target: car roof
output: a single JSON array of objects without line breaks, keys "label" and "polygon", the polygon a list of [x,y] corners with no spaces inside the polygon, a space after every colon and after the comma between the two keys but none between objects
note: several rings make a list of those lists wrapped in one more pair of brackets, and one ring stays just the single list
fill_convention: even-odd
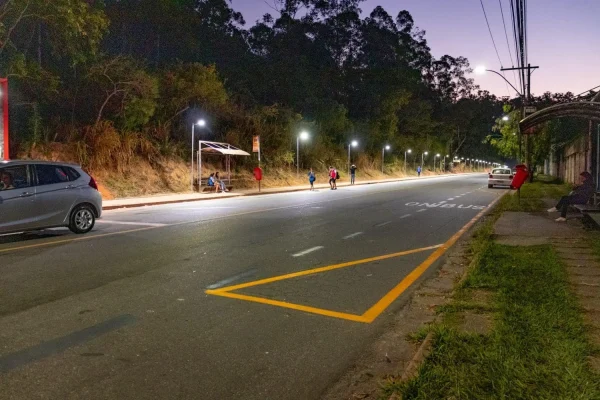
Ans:
[{"label": "car roof", "polygon": [[5,166],[21,165],[30,164],[52,165],[63,166],[68,166],[80,168],[82,167],[78,164],[66,162],[47,161],[39,160],[10,160],[8,161],[0,161],[0,167]]}]

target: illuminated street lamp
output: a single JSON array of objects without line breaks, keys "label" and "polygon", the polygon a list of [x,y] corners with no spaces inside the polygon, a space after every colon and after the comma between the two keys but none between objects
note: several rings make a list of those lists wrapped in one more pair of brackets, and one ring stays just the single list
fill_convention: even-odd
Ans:
[{"label": "illuminated street lamp", "polygon": [[427,156],[428,155],[428,151],[424,151],[426,152],[422,153],[422,159],[421,166],[423,169],[424,163],[424,156]]},{"label": "illuminated street lamp", "polygon": [[[436,158],[440,158],[440,154],[438,152],[435,156]],[[435,158],[434,160],[434,174],[435,172]],[[441,159],[440,161],[440,173],[441,171]]]},{"label": "illuminated street lamp", "polygon": [[299,155],[299,144],[300,140],[304,141],[308,139],[310,136],[308,132],[304,131],[302,131],[297,137],[297,177],[299,177],[299,162],[300,164]]},{"label": "illuminated street lamp", "polygon": [[407,164],[407,152],[409,155],[412,151],[411,149],[407,149],[406,151],[405,149],[405,155],[404,166],[404,170],[406,174]]},{"label": "illuminated street lamp", "polygon": [[382,173],[384,173],[384,163],[385,151],[391,149],[390,145],[387,145],[383,147],[382,152]]},{"label": "illuminated street lamp", "polygon": [[[195,132],[195,127],[196,125],[202,128],[206,126],[206,121],[203,119],[201,119],[192,125],[192,146],[191,167],[191,187],[192,193],[194,190],[194,158],[195,152],[194,154]],[[198,182],[199,187],[200,187],[200,183],[201,177],[199,177]]]},{"label": "illuminated street lamp", "polygon": [[358,141],[354,140],[348,145],[348,176],[352,175],[351,174],[350,172],[351,162],[351,148],[353,147],[357,147],[358,145]]}]

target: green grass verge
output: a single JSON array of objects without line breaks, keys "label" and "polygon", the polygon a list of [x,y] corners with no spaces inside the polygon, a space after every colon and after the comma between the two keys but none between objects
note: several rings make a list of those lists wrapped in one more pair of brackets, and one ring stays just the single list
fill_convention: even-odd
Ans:
[{"label": "green grass verge", "polygon": [[[565,269],[550,246],[524,247],[509,247],[491,243],[487,245],[477,264],[467,278],[461,290],[486,289],[495,291],[492,302],[495,319],[494,327],[488,336],[463,333],[445,324],[433,326],[434,338],[432,352],[420,369],[418,377],[408,382],[389,382],[384,388],[383,396],[388,396],[394,392],[402,393],[403,399],[600,399],[600,377],[593,374],[586,363],[586,358],[593,350],[586,340],[584,327],[576,299],[569,289]],[[454,313],[452,306],[444,311]],[[454,308],[461,309],[460,302]]]},{"label": "green grass verge", "polygon": [[561,183],[555,178],[542,175],[538,175],[533,183],[526,183],[522,186],[521,191],[520,202],[517,192],[510,196],[506,196],[506,200],[498,207],[499,211],[512,211],[533,212],[542,211],[548,208],[543,199],[547,198],[554,199],[558,199],[571,191],[571,185]]}]

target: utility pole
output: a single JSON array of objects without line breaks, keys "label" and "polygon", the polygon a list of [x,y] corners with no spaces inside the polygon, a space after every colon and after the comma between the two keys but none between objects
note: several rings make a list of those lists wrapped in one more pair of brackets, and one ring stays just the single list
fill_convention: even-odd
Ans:
[{"label": "utility pole", "polygon": [[[531,75],[534,70],[539,68],[539,66],[532,66],[529,64],[525,67],[501,68],[501,71],[511,71],[516,70],[522,72],[526,71],[527,75],[527,79],[525,83],[526,87],[526,93],[521,94],[522,106],[522,118],[526,117],[525,111],[527,106],[531,103]],[[522,133],[519,128],[519,155],[518,153],[519,162],[522,162]]]}]

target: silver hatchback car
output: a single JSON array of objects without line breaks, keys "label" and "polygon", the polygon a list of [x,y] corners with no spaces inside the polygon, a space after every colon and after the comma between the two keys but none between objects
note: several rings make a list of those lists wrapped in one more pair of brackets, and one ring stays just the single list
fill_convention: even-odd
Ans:
[{"label": "silver hatchback car", "polygon": [[39,161],[0,161],[0,234],[13,233],[46,228],[61,227],[67,227],[74,233],[81,234],[89,232],[94,226],[96,218],[101,217],[102,207],[102,199],[94,179],[84,171],[80,166],[71,164]]}]

